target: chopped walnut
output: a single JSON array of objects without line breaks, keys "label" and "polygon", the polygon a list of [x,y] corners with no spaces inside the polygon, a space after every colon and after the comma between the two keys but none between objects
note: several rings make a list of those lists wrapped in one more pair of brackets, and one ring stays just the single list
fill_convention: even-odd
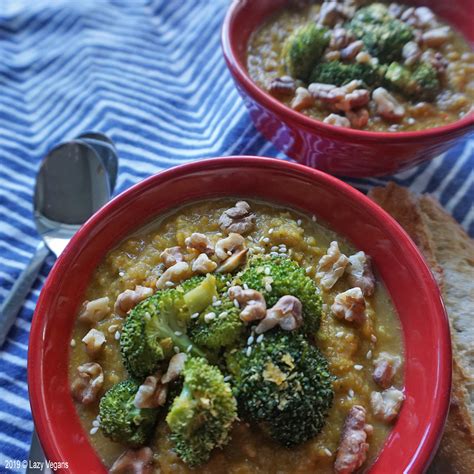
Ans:
[{"label": "chopped walnut", "polygon": [[85,345],[86,353],[92,358],[96,358],[101,352],[106,341],[104,334],[96,329],[91,329],[82,339],[82,341]]},{"label": "chopped walnut", "polygon": [[365,296],[370,296],[373,294],[375,285],[375,278],[372,270],[370,257],[362,251],[360,251],[349,257],[349,264],[346,270],[348,277],[348,282],[354,287],[359,287]]},{"label": "chopped walnut", "polygon": [[355,405],[350,410],[345,420],[342,428],[340,441],[334,466],[335,473],[340,474],[350,474],[357,470],[365,462],[369,446],[366,438],[372,433],[373,429],[371,425],[366,424],[366,409],[359,405]]},{"label": "chopped walnut", "polygon": [[187,359],[187,354],[183,353],[176,354],[170,359],[167,371],[162,377],[161,380],[162,383],[167,384],[173,381],[178,378],[182,371],[184,367],[185,362]]},{"label": "chopped walnut", "polygon": [[167,385],[162,383],[161,378],[161,374],[150,376],[149,375],[140,386],[135,396],[134,401],[135,407],[140,409],[147,408],[157,408],[164,405],[166,403],[167,391],[168,390]]},{"label": "chopped walnut", "polygon": [[355,111],[349,110],[346,112],[346,116],[350,123],[351,127],[360,129],[366,126],[369,120],[369,113],[367,108],[361,108]]},{"label": "chopped walnut", "polygon": [[235,253],[223,262],[216,270],[217,273],[228,273],[233,271],[245,263],[248,250],[248,248],[245,248]]},{"label": "chopped walnut", "polygon": [[290,331],[297,329],[303,324],[302,309],[301,301],[296,297],[289,295],[285,295],[279,299],[277,303],[271,308],[267,310],[264,318],[258,325],[255,330],[257,334],[261,334],[279,325],[283,330]]},{"label": "chopped walnut", "polygon": [[179,262],[169,268],[161,275],[156,284],[157,289],[162,289],[173,286],[181,281],[190,277],[191,275],[191,270],[187,262]]},{"label": "chopped walnut", "polygon": [[354,60],[358,53],[362,51],[364,44],[361,40],[357,40],[352,42],[340,51],[341,55],[341,59],[345,61],[350,61]]},{"label": "chopped walnut", "polygon": [[336,295],[333,305],[331,307],[331,311],[336,318],[361,325],[366,320],[366,303],[362,291],[358,286]]},{"label": "chopped walnut", "polygon": [[291,103],[291,107],[295,110],[300,111],[310,107],[314,104],[314,99],[307,89],[303,87],[297,87],[296,94]]},{"label": "chopped walnut", "polygon": [[385,88],[379,87],[372,92],[372,97],[376,105],[377,113],[382,117],[387,120],[399,120],[403,118],[405,114],[405,110],[404,106],[399,103],[392,94],[389,93]]},{"label": "chopped walnut", "polygon": [[368,104],[370,99],[370,95],[368,90],[362,89],[358,89],[346,94],[342,100],[334,104],[335,109],[347,112],[364,106]]},{"label": "chopped walnut", "polygon": [[268,86],[268,90],[271,95],[276,96],[291,96],[294,94],[296,87],[295,80],[289,76],[284,76],[279,78],[273,79]]},{"label": "chopped walnut", "polygon": [[175,246],[166,249],[159,255],[164,264],[167,269],[178,263],[183,261],[183,255],[179,246]]},{"label": "chopped walnut", "polygon": [[153,294],[153,290],[151,288],[142,286],[136,286],[134,290],[128,289],[118,295],[117,299],[114,306],[114,310],[116,314],[122,317],[126,316],[128,312],[132,309],[139,303]]},{"label": "chopped walnut", "polygon": [[241,250],[245,248],[245,238],[241,235],[237,233],[230,233],[226,238],[218,240],[215,246],[215,252],[217,257],[221,260],[225,260],[234,253]]},{"label": "chopped walnut", "polygon": [[109,312],[109,297],[103,297],[90,301],[85,301],[83,305],[83,309],[78,317],[78,321],[82,323],[94,324],[102,320]]},{"label": "chopped walnut", "polygon": [[196,273],[205,274],[212,272],[217,268],[217,264],[208,257],[205,253],[201,253],[194,261],[192,264],[192,271]]},{"label": "chopped walnut", "polygon": [[397,371],[401,365],[401,357],[393,355],[386,352],[381,352],[378,357],[374,361],[374,367],[373,378],[376,383],[380,386],[385,389],[389,387],[392,383],[394,377]]},{"label": "chopped walnut", "polygon": [[231,208],[226,210],[219,218],[219,225],[222,230],[227,233],[236,233],[244,235],[254,229],[256,216],[251,211],[251,209],[248,203],[244,201],[239,201]]},{"label": "chopped walnut", "polygon": [[266,316],[266,304],[263,294],[255,290],[249,289],[246,290],[239,286],[234,286],[228,289],[229,298],[238,302],[241,310],[240,319],[245,322],[249,322],[262,319]]},{"label": "chopped walnut", "polygon": [[394,420],[398,415],[405,397],[402,391],[399,390],[394,387],[390,387],[382,392],[371,392],[371,404],[373,413],[376,418],[388,423]]},{"label": "chopped walnut", "polygon": [[451,29],[447,26],[442,26],[444,27],[435,28],[427,31],[423,33],[422,38],[423,43],[428,47],[437,48],[441,46],[446,43],[449,39],[451,35]]},{"label": "chopped walnut", "polygon": [[421,29],[432,28],[436,26],[437,22],[436,17],[432,10],[427,7],[417,7],[419,8],[410,7],[405,10],[400,16],[401,20],[408,24],[416,29]]},{"label": "chopped walnut", "polygon": [[205,234],[195,232],[185,239],[185,245],[189,248],[197,250],[199,253],[203,253],[209,256],[214,253],[214,249],[210,240]]},{"label": "chopped walnut", "polygon": [[325,123],[336,126],[341,127],[346,127],[350,128],[351,124],[349,120],[346,117],[336,114],[333,113],[329,115],[322,121]]},{"label": "chopped walnut", "polygon": [[402,56],[404,59],[404,64],[408,66],[414,65],[420,58],[422,53],[420,48],[417,42],[413,41],[408,41],[404,46],[402,50]]},{"label": "chopped walnut", "polygon": [[143,447],[139,449],[128,449],[115,461],[109,471],[110,474],[152,474],[154,470],[153,463],[153,452],[151,448],[147,447]]},{"label": "chopped walnut", "polygon": [[326,26],[330,28],[334,27],[337,24],[341,23],[353,13],[352,9],[343,4],[339,3],[336,1],[326,1],[321,4],[320,12],[319,13],[318,24]]},{"label": "chopped walnut", "polygon": [[93,403],[98,399],[102,391],[104,380],[104,376],[102,368],[98,363],[92,362],[80,365],[77,369],[78,375],[74,381],[73,381],[71,389],[74,399],[80,403],[86,405]]},{"label": "chopped walnut", "polygon": [[347,257],[341,253],[337,241],[331,242],[326,254],[319,261],[317,268],[316,278],[318,278],[323,289],[327,290],[331,289],[342,275],[349,261]]},{"label": "chopped walnut", "polygon": [[357,89],[361,85],[361,81],[354,80],[344,86],[339,87],[330,84],[314,83],[310,84],[308,89],[314,99],[331,106],[335,110],[347,111],[361,107],[365,105],[369,102],[370,96],[369,92],[364,89]]},{"label": "chopped walnut", "polygon": [[331,35],[330,43],[329,45],[329,49],[334,50],[340,50],[346,47],[356,39],[350,30],[344,29],[346,28],[337,27],[332,30]]}]

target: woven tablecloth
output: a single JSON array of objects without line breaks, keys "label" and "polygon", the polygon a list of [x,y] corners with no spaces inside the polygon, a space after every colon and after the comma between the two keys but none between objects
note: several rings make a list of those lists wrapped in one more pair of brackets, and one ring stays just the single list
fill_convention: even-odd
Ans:
[{"label": "woven tablecloth", "polygon": [[[32,200],[35,175],[42,157],[53,145],[76,136],[86,130],[102,131],[114,140],[119,151],[120,165],[116,192],[120,192],[144,178],[165,168],[206,157],[239,154],[262,155],[285,158],[256,131],[226,69],[220,47],[220,30],[228,0],[0,0],[0,304],[20,272],[26,265],[39,241],[32,219]],[[5,461],[12,459],[23,460],[27,458],[33,425],[29,406],[26,367],[29,332],[33,312],[43,283],[54,261],[49,257],[0,353],[0,472],[4,471]],[[474,136],[470,136],[443,155],[430,162],[394,176],[385,178],[348,180],[364,192],[374,185],[382,185],[390,179],[415,191],[433,193],[470,234],[474,235],[473,184]]]}]

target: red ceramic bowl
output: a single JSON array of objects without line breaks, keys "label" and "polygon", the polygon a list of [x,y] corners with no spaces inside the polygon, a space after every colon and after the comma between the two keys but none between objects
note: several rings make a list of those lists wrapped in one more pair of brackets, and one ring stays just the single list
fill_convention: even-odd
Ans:
[{"label": "red ceramic bowl", "polygon": [[[286,106],[258,87],[249,76],[246,68],[247,47],[250,36],[265,19],[289,2],[286,0],[235,0],[228,12],[223,26],[222,41],[224,56],[239,91],[258,130],[278,148],[290,157],[301,163],[337,175],[362,177],[392,174],[433,158],[448,149],[461,137],[474,129],[474,111],[454,123],[439,127],[420,131],[391,133],[366,131],[336,127],[313,119]],[[471,0],[432,0],[428,1],[407,1],[402,3],[428,6],[462,33],[470,42],[474,44],[474,11]]]},{"label": "red ceramic bowl", "polygon": [[234,157],[208,160],[185,165],[165,171],[149,178],[121,194],[100,210],[79,230],[54,266],[41,293],[32,323],[28,361],[28,379],[33,417],[44,450],[49,460],[69,463],[69,472],[80,474],[106,472],[80,423],[70,392],[68,374],[69,343],[77,312],[92,274],[105,255],[125,237],[159,215],[184,204],[215,197],[236,196],[268,200],[315,215],[370,255],[396,306],[403,328],[406,361],[404,378],[406,399],[398,419],[370,473],[379,474],[408,472],[419,473],[426,467],[436,449],[448,409],[451,378],[451,358],[449,326],[439,292],[431,273],[414,244],[396,222],[379,207],[362,194],[339,180],[316,170],[283,161],[256,157]]}]

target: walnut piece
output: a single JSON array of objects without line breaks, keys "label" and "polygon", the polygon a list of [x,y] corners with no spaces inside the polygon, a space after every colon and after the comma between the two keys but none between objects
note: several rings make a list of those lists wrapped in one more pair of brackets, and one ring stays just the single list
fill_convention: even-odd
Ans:
[{"label": "walnut piece", "polygon": [[136,286],[134,290],[128,289],[118,295],[114,306],[114,310],[116,314],[124,318],[131,309],[132,309],[139,303],[153,294],[153,289],[148,287],[140,286]]},{"label": "walnut piece", "polygon": [[351,124],[349,120],[345,117],[337,114],[332,113],[326,117],[323,121],[325,123],[336,126],[341,127],[345,127],[350,128]]},{"label": "walnut piece", "polygon": [[358,129],[362,128],[366,126],[369,120],[369,113],[367,108],[360,108],[354,111],[350,110],[346,111],[346,116],[349,121],[351,126]]},{"label": "walnut piece", "polygon": [[191,275],[191,270],[188,263],[184,262],[179,262],[174,265],[170,267],[161,275],[156,284],[157,289],[163,289],[167,287],[171,287],[183,280],[189,278]]},{"label": "walnut piece", "polygon": [[73,381],[71,389],[74,399],[80,403],[86,405],[93,403],[98,399],[102,391],[104,380],[104,376],[102,368],[98,363],[91,362],[80,365],[77,369],[78,375]]},{"label": "walnut piece", "polygon": [[366,303],[362,291],[358,286],[341,293],[337,294],[331,307],[331,311],[336,318],[338,319],[356,323],[357,325],[361,325],[366,319]]},{"label": "walnut piece", "polygon": [[316,101],[318,100],[330,107],[335,111],[347,111],[356,109],[367,105],[370,99],[370,95],[368,90],[359,88],[362,82],[357,80],[354,80],[343,86],[339,87],[331,84],[313,83],[308,86],[309,91]]},{"label": "walnut piece", "polygon": [[451,35],[451,29],[447,26],[441,27],[429,30],[423,33],[422,38],[423,43],[428,47],[437,48],[441,46],[446,43],[449,39]]},{"label": "walnut piece", "polygon": [[246,259],[246,255],[248,251],[248,248],[245,248],[235,253],[221,264],[216,270],[217,273],[228,273],[233,271],[243,264]]},{"label": "walnut piece", "polygon": [[334,466],[335,473],[340,474],[350,474],[357,470],[365,462],[369,445],[366,438],[372,433],[373,429],[371,425],[366,424],[366,412],[365,408],[359,405],[355,405],[350,410],[346,418],[341,432],[341,436]]},{"label": "walnut piece", "polygon": [[228,295],[231,300],[236,300],[241,308],[240,319],[245,322],[249,322],[262,319],[266,316],[266,303],[262,293],[255,290],[249,289],[246,290],[239,286],[234,286],[228,289]]},{"label": "walnut piece", "polygon": [[303,324],[302,307],[301,301],[295,297],[290,295],[282,296],[273,307],[267,310],[264,318],[258,325],[255,330],[256,334],[261,334],[273,328],[278,325],[285,331],[291,331],[299,328]]},{"label": "walnut piece", "polygon": [[397,371],[401,365],[401,358],[398,356],[390,354],[386,352],[381,352],[378,357],[374,361],[374,367],[373,378],[376,383],[380,386],[385,389],[389,387],[392,383],[394,377]]},{"label": "walnut piece", "polygon": [[372,270],[370,257],[362,251],[360,251],[349,257],[349,264],[346,269],[346,273],[348,274],[348,282],[354,287],[359,287],[365,296],[370,296],[373,294],[375,286],[375,278]]},{"label": "walnut piece", "polygon": [[277,97],[284,96],[291,96],[294,94],[296,87],[295,81],[292,77],[288,76],[284,76],[282,77],[273,79],[268,86],[268,92],[272,95]]},{"label": "walnut piece", "polygon": [[148,376],[140,386],[135,396],[134,401],[135,407],[140,409],[147,408],[157,408],[164,405],[166,401],[168,386],[162,383],[161,378],[161,374],[151,376]]},{"label": "walnut piece", "polygon": [[343,60],[348,61],[352,61],[363,48],[364,44],[361,40],[357,40],[352,42],[346,46],[340,51],[342,61]]},{"label": "walnut piece", "polygon": [[319,262],[317,267],[316,278],[318,278],[323,289],[327,290],[331,289],[343,274],[346,267],[349,261],[347,257],[341,253],[337,241],[332,241],[327,251],[327,254],[322,257]]},{"label": "walnut piece", "polygon": [[182,371],[184,367],[185,362],[187,359],[187,354],[183,353],[176,354],[170,359],[167,371],[162,377],[161,380],[162,383],[167,384],[174,380],[178,378]]},{"label": "walnut piece", "polygon": [[143,447],[139,449],[129,449],[122,454],[113,464],[109,471],[110,474],[152,474],[154,470],[153,465],[153,452],[151,448],[147,447]]},{"label": "walnut piece", "polygon": [[109,312],[109,297],[103,297],[90,301],[84,301],[83,308],[78,317],[78,321],[82,323],[93,324],[98,322],[102,320]]},{"label": "walnut piece", "polygon": [[394,387],[390,387],[382,392],[371,392],[371,404],[373,413],[376,418],[388,423],[393,421],[398,415],[405,397],[402,391],[399,390]]},{"label": "walnut piece", "polygon": [[390,94],[384,87],[379,87],[372,92],[372,97],[376,105],[376,110],[378,114],[385,119],[391,121],[397,121],[402,119],[405,114],[405,110],[404,106],[399,103],[392,94]]},{"label": "walnut piece", "polygon": [[234,253],[242,250],[245,246],[245,238],[241,235],[237,233],[229,233],[228,237],[218,240],[215,246],[215,253],[219,260],[225,260]]},{"label": "walnut piece", "polygon": [[321,4],[320,12],[319,13],[318,24],[326,26],[331,28],[338,24],[342,24],[345,20],[353,15],[354,9],[347,5],[340,3],[336,1],[326,1]]},{"label": "walnut piece", "polygon": [[417,42],[413,41],[408,41],[404,46],[402,50],[402,56],[404,59],[404,64],[408,66],[414,65],[420,58],[422,53],[420,48]]},{"label": "walnut piece", "polygon": [[185,243],[186,247],[196,250],[200,253],[205,253],[208,257],[214,253],[214,249],[210,240],[205,234],[195,232],[185,239]]},{"label": "walnut piece", "polygon": [[96,358],[101,352],[106,341],[106,339],[102,331],[92,328],[82,339],[82,341],[85,345],[85,349],[90,358]]},{"label": "walnut piece", "polygon": [[340,27],[338,27],[333,29],[331,33],[331,37],[329,47],[329,49],[334,50],[340,50],[344,48],[350,44],[356,39],[350,30]]},{"label": "walnut piece", "polygon": [[217,268],[217,264],[208,257],[205,253],[201,253],[194,261],[192,264],[192,271],[196,273],[205,274],[212,272]]},{"label": "walnut piece", "polygon": [[175,264],[183,261],[183,255],[179,246],[175,246],[166,249],[159,255],[164,264],[166,268],[169,268],[175,265]]},{"label": "walnut piece", "polygon": [[291,107],[295,110],[300,111],[309,108],[314,105],[314,99],[307,89],[303,87],[297,87],[296,94],[291,103]]},{"label": "walnut piece", "polygon": [[244,235],[254,229],[256,217],[251,211],[250,205],[244,201],[239,201],[231,208],[226,210],[219,218],[219,225],[222,230],[227,233],[236,233]]}]

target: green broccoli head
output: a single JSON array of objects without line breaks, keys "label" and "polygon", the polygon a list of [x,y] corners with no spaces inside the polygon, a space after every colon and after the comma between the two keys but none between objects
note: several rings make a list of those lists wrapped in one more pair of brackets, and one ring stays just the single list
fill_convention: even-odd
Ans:
[{"label": "green broccoli head", "polygon": [[303,307],[304,330],[311,338],[318,331],[322,309],[322,299],[319,290],[314,282],[296,262],[287,257],[273,256],[256,256],[250,259],[240,278],[241,283],[262,293],[266,301],[268,307],[273,306],[282,296],[291,295],[299,299]]},{"label": "green broccoli head", "polygon": [[227,368],[232,377],[234,392],[239,404],[239,413],[244,419],[255,422],[274,439],[288,447],[308,440],[320,432],[325,423],[325,418],[333,400],[332,377],[329,372],[326,358],[300,334],[288,333],[278,330],[266,334],[263,342],[255,345],[249,356],[247,349],[230,351],[226,356]]},{"label": "green broccoli head", "polygon": [[[200,347],[204,347],[214,351],[236,345],[241,337],[245,327],[244,323],[240,320],[240,311],[226,295],[222,295],[218,297],[222,304],[218,307],[211,305],[202,312],[199,317],[193,320],[190,324],[188,333],[194,343]],[[212,319],[205,315],[215,315]]]},{"label": "green broccoli head", "polygon": [[382,81],[384,68],[379,67],[366,63],[354,63],[346,64],[340,61],[331,61],[318,64],[312,71],[310,78],[310,83],[319,83],[332,84],[338,86],[344,85],[354,80],[362,80],[367,87],[376,87],[380,85]]},{"label": "green broccoli head", "polygon": [[401,58],[403,46],[413,38],[413,31],[410,26],[391,15],[386,6],[380,3],[374,3],[357,11],[353,18],[347,26],[354,34],[355,36],[363,41],[366,48],[372,55],[378,58],[381,63],[388,63],[397,60]]},{"label": "green broccoli head", "polygon": [[283,49],[283,56],[289,74],[293,77],[306,82],[309,78],[311,72],[315,65],[320,59],[330,40],[330,36],[327,29],[318,26],[314,23],[308,23],[295,31],[285,42]]},{"label": "green broccoli head", "polygon": [[114,441],[133,447],[137,447],[146,443],[152,434],[157,418],[159,409],[147,408],[140,409],[136,407],[134,403],[135,396],[139,388],[139,384],[135,381],[130,379],[121,382],[115,385],[107,391],[100,401],[99,409],[100,421],[100,428],[104,435]]},{"label": "green broccoli head", "polygon": [[215,293],[215,285],[209,289],[209,279],[205,278],[191,290],[186,292],[181,289],[171,289],[160,291],[138,304],[129,314],[124,324],[120,340],[120,347],[125,367],[131,376],[137,378],[143,378],[155,371],[161,361],[173,355],[173,348],[178,347],[180,351],[187,351],[195,355],[205,355],[198,347],[194,345],[186,333],[187,326],[192,312],[199,312],[210,304]]},{"label": "green broccoli head", "polygon": [[179,396],[174,399],[166,419],[168,425],[171,431],[171,439],[174,443],[174,450],[182,460],[192,467],[200,465],[209,459],[211,451],[215,448],[224,446],[228,442],[230,429],[237,416],[237,405],[230,386],[225,381],[219,369],[208,364],[204,358],[189,358],[186,362],[182,374],[184,378],[183,388]]},{"label": "green broccoli head", "polygon": [[396,62],[394,62],[389,65],[385,74],[385,84],[388,89],[398,92],[408,98],[420,100],[433,100],[440,88],[440,84],[436,70],[430,64],[422,63],[418,65],[412,70]]}]

